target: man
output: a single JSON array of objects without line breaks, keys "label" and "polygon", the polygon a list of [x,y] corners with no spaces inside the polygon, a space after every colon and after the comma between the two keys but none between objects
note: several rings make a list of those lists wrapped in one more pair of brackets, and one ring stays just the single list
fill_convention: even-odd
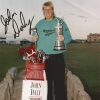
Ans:
[{"label": "man", "polygon": [[71,41],[71,37],[70,32],[65,22],[62,19],[61,21],[63,29],[63,35],[59,35],[57,38],[55,31],[55,28],[57,24],[57,19],[59,19],[59,18],[55,16],[54,10],[54,6],[53,6],[52,2],[48,2],[50,1],[44,3],[42,8],[44,17],[44,19],[40,20],[36,25],[35,27],[37,30],[38,35],[33,33],[33,41],[36,42],[37,40],[37,50],[43,50],[48,56],[49,54],[49,59],[46,60],[46,72],[48,84],[48,100],[53,100],[54,96],[55,98],[55,100],[67,100],[66,94],[67,95],[66,91],[65,82],[65,65],[64,61],[63,52],[66,50],[61,50],[55,51],[54,48],[55,43],[56,39],[60,41],[64,41],[65,47],[66,48],[68,43]]}]

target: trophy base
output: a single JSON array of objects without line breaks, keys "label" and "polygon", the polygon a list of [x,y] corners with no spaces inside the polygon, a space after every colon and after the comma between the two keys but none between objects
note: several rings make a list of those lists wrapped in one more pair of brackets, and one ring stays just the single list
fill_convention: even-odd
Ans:
[{"label": "trophy base", "polygon": [[65,48],[61,47],[54,47],[55,52],[56,51],[65,50]]},{"label": "trophy base", "polygon": [[61,50],[65,50],[65,45],[63,41],[56,41],[55,43],[54,50],[58,51]]}]

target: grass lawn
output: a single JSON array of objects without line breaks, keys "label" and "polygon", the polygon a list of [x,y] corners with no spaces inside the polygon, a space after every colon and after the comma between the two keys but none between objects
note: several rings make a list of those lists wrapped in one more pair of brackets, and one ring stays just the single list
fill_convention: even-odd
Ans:
[{"label": "grass lawn", "polygon": [[17,52],[17,51],[19,47],[19,45],[0,45],[0,81],[4,78],[5,74],[8,70],[10,68],[14,66],[18,67],[19,69],[23,68],[23,62]]},{"label": "grass lawn", "polygon": [[[79,77],[82,82],[83,83],[86,90],[92,98],[92,100],[100,100],[100,95],[99,97],[100,91],[100,43],[94,44],[83,44],[73,43],[75,44],[70,44],[68,47],[67,53],[66,51],[65,54],[65,59],[67,67],[75,74]],[[17,51],[19,47],[19,45],[0,45],[0,81],[4,78],[5,74],[8,70],[10,68],[14,66],[17,66],[19,70],[23,69],[24,67],[24,63],[21,59],[17,52]]]},{"label": "grass lawn", "polygon": [[75,74],[78,76],[83,83],[85,87],[86,90],[92,98],[92,100],[100,100],[100,95],[99,97],[100,93],[100,43],[94,44],[79,44],[73,43],[75,44],[70,44],[68,47],[68,49],[66,53],[65,54],[65,59],[67,67]]}]

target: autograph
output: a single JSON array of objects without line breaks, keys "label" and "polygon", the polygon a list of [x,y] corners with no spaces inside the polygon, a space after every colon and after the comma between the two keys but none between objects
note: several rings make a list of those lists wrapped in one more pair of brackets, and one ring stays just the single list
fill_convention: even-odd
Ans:
[{"label": "autograph", "polygon": [[1,22],[5,27],[5,34],[7,34],[8,28],[9,23],[12,21],[12,25],[15,35],[14,33],[14,38],[19,37],[21,31],[23,31],[25,27],[29,26],[29,34],[31,34],[31,27],[34,17],[34,15],[31,20],[29,19],[27,24],[25,21],[25,20],[24,16],[22,12],[20,12],[20,19],[21,25],[19,28],[18,24],[14,18],[15,15],[18,15],[14,12],[12,15],[9,9],[7,9],[7,18],[3,18],[5,17],[2,15],[0,15],[0,18]]}]

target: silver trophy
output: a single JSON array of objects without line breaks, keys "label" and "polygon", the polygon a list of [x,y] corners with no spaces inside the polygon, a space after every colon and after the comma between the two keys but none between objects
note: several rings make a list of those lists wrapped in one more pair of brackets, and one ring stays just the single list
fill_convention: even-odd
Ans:
[{"label": "silver trophy", "polygon": [[[65,46],[64,41],[60,41],[56,39],[54,47],[54,50],[58,50],[56,51],[61,50],[65,50]],[[57,17],[57,24],[55,28],[55,30],[56,36],[63,35],[62,32],[62,26],[59,19]]]}]

